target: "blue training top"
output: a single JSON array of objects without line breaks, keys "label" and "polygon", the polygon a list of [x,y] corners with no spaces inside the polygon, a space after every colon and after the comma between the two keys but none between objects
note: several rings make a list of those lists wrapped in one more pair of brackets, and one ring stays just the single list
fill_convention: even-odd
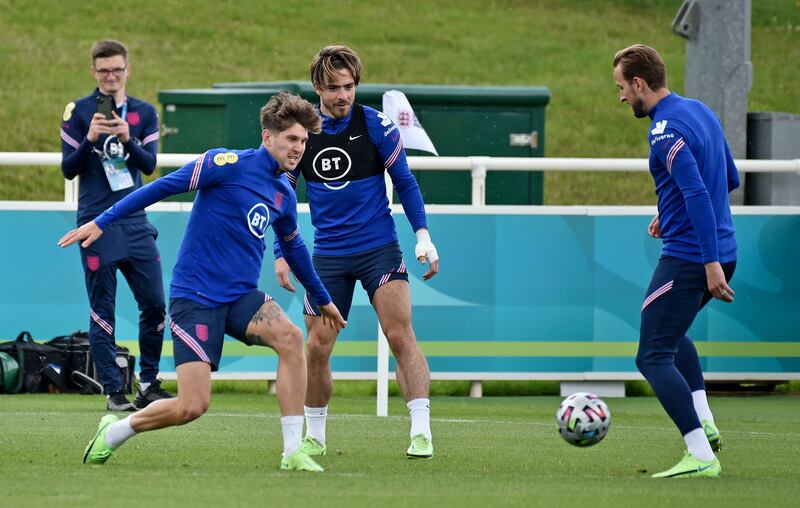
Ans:
[{"label": "blue training top", "polygon": [[649,114],[652,120],[649,137],[650,149],[649,166],[655,182],[663,247],[662,254],[700,263],[717,262],[724,263],[736,260],[737,246],[729,201],[729,192],[739,187],[738,173],[719,121],[715,114],[702,102],[671,93],[659,101]]},{"label": "blue training top", "polygon": [[172,275],[170,297],[190,299],[210,307],[215,307],[234,301],[257,288],[265,248],[264,233],[270,224],[291,268],[308,292],[324,306],[332,300],[318,278],[297,227],[296,197],[286,178],[269,152],[263,147],[243,151],[214,148],[183,167],[143,187],[121,200],[94,221],[102,230],[118,219],[174,194],[198,190]]},{"label": "blue training top", "polygon": [[[304,174],[312,222],[315,227],[314,253],[321,255],[347,255],[359,253],[398,241],[397,234],[387,195],[384,171],[388,171],[407,217],[414,231],[427,227],[424,205],[417,181],[409,168],[398,129],[385,114],[371,108],[354,103],[348,116],[340,119],[334,119],[321,114],[323,125],[321,134],[311,134],[302,161],[295,170],[286,175],[294,188],[300,175]],[[318,156],[328,150],[338,151],[336,163],[351,164],[357,167],[344,166],[337,174],[331,166],[333,176],[321,174]],[[379,168],[358,167],[365,162],[377,161]],[[275,244],[275,257],[281,257],[281,249]],[[376,152],[373,157],[369,151]],[[365,123],[366,133],[362,130]]]},{"label": "blue training top", "polygon": [[[90,143],[86,138],[91,120],[97,109],[97,98],[102,94],[96,89],[91,95],[69,103],[64,110],[61,127],[62,162],[61,166],[64,177],[70,180],[80,175],[80,184],[77,223],[81,225],[92,220],[113,204],[142,186],[141,172],[149,176],[155,170],[159,135],[158,117],[154,106],[129,95],[124,104],[118,104],[114,111],[129,124],[130,139],[128,143],[121,143],[116,136],[101,134],[95,143]],[[101,163],[101,157],[111,158],[122,155],[133,180],[133,187],[112,192]],[[147,220],[144,211],[138,211],[125,219],[125,223],[138,223]]]}]

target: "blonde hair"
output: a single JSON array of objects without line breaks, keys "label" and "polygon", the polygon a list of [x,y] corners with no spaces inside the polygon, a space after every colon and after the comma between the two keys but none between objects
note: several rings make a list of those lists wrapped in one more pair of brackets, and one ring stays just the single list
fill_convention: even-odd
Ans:
[{"label": "blonde hair", "polygon": [[324,84],[333,80],[337,70],[347,69],[352,74],[356,87],[359,83],[363,72],[363,66],[356,52],[347,46],[341,45],[331,45],[321,49],[310,65],[310,72],[312,84],[317,88],[321,88]]}]

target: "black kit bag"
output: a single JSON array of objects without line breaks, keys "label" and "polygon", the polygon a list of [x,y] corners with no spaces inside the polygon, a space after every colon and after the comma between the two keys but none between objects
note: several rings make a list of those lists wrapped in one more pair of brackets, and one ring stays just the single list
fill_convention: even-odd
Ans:
[{"label": "black kit bag", "polygon": [[[46,344],[52,346],[64,352],[66,359],[67,368],[65,378],[69,390],[87,394],[95,394],[102,393],[102,386],[99,381],[99,375],[91,353],[88,332],[84,331],[77,331],[69,335],[56,337]],[[133,393],[133,384],[136,358],[130,354],[128,348],[116,345],[116,363],[120,370],[120,380],[123,391],[129,394]]]},{"label": "black kit bag", "polygon": [[132,355],[127,347],[116,345],[117,354],[116,358],[116,362],[120,370],[120,378],[123,391],[128,394],[133,394],[134,390],[134,377],[136,362],[136,357]]},{"label": "black kit bag", "polygon": [[67,336],[59,336],[46,343],[62,351],[65,356],[66,376],[67,387],[71,391],[87,394],[102,394],[102,385],[96,380],[95,367],[90,348],[87,333],[79,331]]},{"label": "black kit bag", "polygon": [[14,358],[18,365],[18,381],[15,393],[39,393],[43,392],[58,393],[66,391],[65,374],[65,368],[66,358],[62,351],[51,346],[34,341],[29,331],[23,331],[17,336],[16,340],[0,344],[0,351],[8,354]]}]

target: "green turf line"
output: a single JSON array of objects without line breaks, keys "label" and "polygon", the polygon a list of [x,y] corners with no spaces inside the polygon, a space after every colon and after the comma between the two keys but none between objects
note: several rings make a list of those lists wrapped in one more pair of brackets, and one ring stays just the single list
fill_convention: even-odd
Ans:
[{"label": "green turf line", "polygon": [[[500,357],[635,357],[638,345],[636,342],[574,342],[552,341],[548,342],[426,341],[420,343],[421,348],[427,356]],[[741,357],[800,357],[800,342],[699,342],[695,344],[701,356]],[[377,343],[373,341],[339,341],[335,347],[333,354],[339,356],[369,357],[377,355]],[[223,355],[242,356],[274,356],[274,352],[267,348],[249,347],[237,342],[225,342]],[[137,341],[120,341],[120,344],[131,349],[132,354],[139,355],[138,345]],[[163,355],[172,356],[172,341],[165,341]]]}]

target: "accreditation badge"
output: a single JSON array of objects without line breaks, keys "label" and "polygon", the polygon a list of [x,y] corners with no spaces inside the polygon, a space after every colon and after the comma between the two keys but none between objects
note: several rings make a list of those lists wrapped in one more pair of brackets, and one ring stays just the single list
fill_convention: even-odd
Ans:
[{"label": "accreditation badge", "polygon": [[102,151],[98,151],[104,170],[106,176],[112,191],[116,191],[125,189],[135,186],[129,170],[126,165],[124,147],[116,136],[109,136],[104,140]]},{"label": "accreditation badge", "polygon": [[130,173],[127,167],[124,159],[120,157],[102,160],[102,164],[111,189],[114,192],[135,186]]}]

